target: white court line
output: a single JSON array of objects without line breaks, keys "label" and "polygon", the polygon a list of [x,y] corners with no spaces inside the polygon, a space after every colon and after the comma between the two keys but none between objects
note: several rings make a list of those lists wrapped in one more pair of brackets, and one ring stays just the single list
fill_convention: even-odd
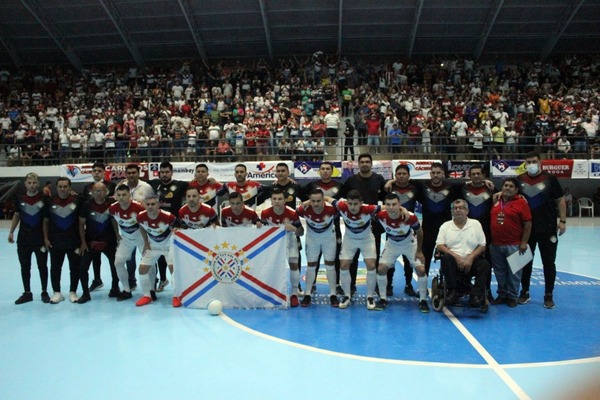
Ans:
[{"label": "white court line", "polygon": [[526,392],[520,387],[500,365],[482,345],[477,340],[459,320],[444,306],[443,312],[473,347],[484,359],[492,369],[507,385],[517,396],[520,399],[530,399]]},{"label": "white court line", "polygon": [[220,316],[224,321],[236,328],[253,335],[275,342],[300,349],[322,354],[327,355],[350,359],[388,364],[389,364],[435,367],[456,368],[483,369],[489,369],[492,367],[487,364],[470,364],[452,363],[436,362],[416,361],[380,358],[356,355],[328,350],[318,348],[298,343],[283,339],[257,331],[239,323],[222,313]]}]

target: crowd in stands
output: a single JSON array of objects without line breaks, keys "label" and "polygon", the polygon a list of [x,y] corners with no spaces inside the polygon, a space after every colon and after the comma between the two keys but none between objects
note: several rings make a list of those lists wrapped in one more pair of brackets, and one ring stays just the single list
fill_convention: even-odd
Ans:
[{"label": "crowd in stands", "polygon": [[280,59],[273,66],[262,60],[252,63],[224,60],[209,66],[194,62],[140,69],[133,67],[95,67],[76,72],[64,67],[50,65],[40,70],[0,70],[0,122],[2,146],[10,165],[53,164],[83,160],[122,162],[167,157],[171,160],[207,161],[278,158],[287,159],[320,159],[334,146],[345,147],[344,156],[353,158],[353,146],[367,146],[363,150],[392,157],[489,158],[509,158],[537,148],[549,158],[587,158],[599,154],[598,117],[600,56],[563,56],[546,62],[482,65],[472,59],[455,57],[435,58],[422,62],[355,62],[318,52],[305,58]]}]

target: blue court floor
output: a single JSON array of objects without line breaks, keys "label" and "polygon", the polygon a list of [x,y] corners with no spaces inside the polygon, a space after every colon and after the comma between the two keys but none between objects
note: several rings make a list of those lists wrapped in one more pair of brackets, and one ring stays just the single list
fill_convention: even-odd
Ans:
[{"label": "blue court floor", "polygon": [[[222,399],[421,399],[434,398],[455,399],[600,399],[600,314],[596,307],[600,299],[600,219],[569,218],[567,233],[560,238],[557,265],[559,272],[555,292],[556,309],[543,309],[543,278],[539,257],[534,262],[531,303],[514,309],[492,305],[487,315],[468,308],[453,308],[427,314],[418,312],[416,301],[403,295],[403,274],[396,274],[394,299],[384,312],[366,311],[364,286],[359,286],[357,299],[348,310],[331,309],[326,300],[326,283],[318,283],[316,303],[310,307],[285,310],[227,310],[219,317],[210,316],[204,309],[173,309],[170,305],[172,286],[168,286],[157,303],[137,309],[132,301],[119,303],[107,297],[109,285],[91,295],[93,300],[83,306],[66,301],[54,306],[41,303],[38,270],[32,267],[33,302],[18,306],[13,301],[23,292],[15,246],[7,244],[8,222],[0,222],[0,339],[3,349],[0,359],[0,399],[168,399],[183,398]],[[69,287],[65,264],[62,281],[64,289]],[[104,283],[110,282],[108,267],[102,269]]]}]

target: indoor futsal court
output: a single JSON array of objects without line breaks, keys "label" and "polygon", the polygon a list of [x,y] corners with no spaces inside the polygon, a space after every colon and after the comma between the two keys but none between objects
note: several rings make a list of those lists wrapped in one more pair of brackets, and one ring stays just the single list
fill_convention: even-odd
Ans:
[{"label": "indoor futsal court", "polygon": [[[132,300],[120,303],[108,298],[109,269],[103,267],[104,288],[92,293],[92,301],[81,306],[67,301],[54,305],[41,303],[39,277],[33,266],[32,279],[34,301],[17,307],[14,302],[22,290],[16,246],[7,244],[8,220],[0,228],[0,279],[1,339],[3,346],[0,399],[37,399],[47,397],[60,399],[161,398],[245,399],[342,398],[349,399],[372,398],[401,399],[429,398],[466,399],[600,399],[600,317],[595,305],[600,297],[600,276],[598,260],[599,221],[593,218],[569,218],[567,233],[561,237],[557,261],[556,308],[550,311],[542,307],[543,279],[539,257],[535,258],[531,289],[532,303],[512,309],[505,306],[491,306],[487,315],[475,309],[452,307],[441,312],[419,313],[416,299],[403,296],[403,274],[395,275],[395,295],[385,312],[366,311],[364,285],[358,287],[357,299],[346,311],[329,307],[323,278],[317,286],[316,304],[309,307],[284,310],[226,310],[219,316],[212,316],[205,310],[171,308],[171,285],[160,295],[157,303],[139,309]],[[62,287],[68,286],[68,272],[63,268]],[[432,277],[440,265],[432,265]]]}]

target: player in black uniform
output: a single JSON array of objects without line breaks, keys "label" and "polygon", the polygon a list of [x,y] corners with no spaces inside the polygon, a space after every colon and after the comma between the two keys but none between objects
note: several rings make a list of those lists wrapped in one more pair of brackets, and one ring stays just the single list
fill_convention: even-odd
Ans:
[{"label": "player in black uniform", "polygon": [[[178,217],[178,212],[182,205],[185,194],[189,183],[173,179],[173,165],[167,161],[161,163],[159,167],[159,179],[154,179],[149,182],[152,188],[159,197],[159,205],[160,209],[167,211]],[[156,292],[162,292],[169,282],[166,275],[167,263],[165,257],[161,256],[157,262],[160,280],[156,285]]]},{"label": "player in black uniform", "polygon": [[21,268],[21,275],[25,292],[15,301],[16,305],[32,301],[33,297],[30,286],[31,270],[31,255],[35,254],[37,264],[40,276],[42,291],[41,298],[44,303],[49,303],[50,298],[47,292],[48,275],[47,260],[47,250],[44,246],[43,229],[43,210],[46,196],[39,189],[39,176],[34,173],[30,173],[25,176],[25,185],[26,193],[15,196],[15,211],[11,223],[8,239],[8,243],[15,243],[14,236],[15,229],[20,225],[17,237],[17,252]]},{"label": "player in black uniform", "polygon": [[117,243],[118,227],[116,223],[110,214],[109,210],[112,200],[108,198],[108,191],[106,187],[103,183],[95,183],[92,193],[92,198],[83,204],[79,218],[80,253],[81,255],[80,274],[80,278],[83,291],[83,295],[79,298],[78,303],[83,304],[91,300],[90,291],[88,287],[89,275],[88,270],[95,253],[102,253],[107,257],[110,267],[112,282],[111,289],[109,293],[109,297],[119,297],[121,293],[119,289],[119,280],[114,263]]},{"label": "player in black uniform", "polygon": [[54,293],[49,303],[56,304],[64,300],[61,290],[61,273],[65,255],[68,259],[70,275],[70,301],[74,303],[78,300],[76,293],[79,280],[79,270],[80,262],[79,249],[80,245],[79,228],[79,215],[81,198],[71,192],[71,182],[69,178],[61,177],[56,180],[56,195],[48,199],[44,212],[43,230],[45,245],[50,254],[51,266],[50,270],[51,282]]}]

